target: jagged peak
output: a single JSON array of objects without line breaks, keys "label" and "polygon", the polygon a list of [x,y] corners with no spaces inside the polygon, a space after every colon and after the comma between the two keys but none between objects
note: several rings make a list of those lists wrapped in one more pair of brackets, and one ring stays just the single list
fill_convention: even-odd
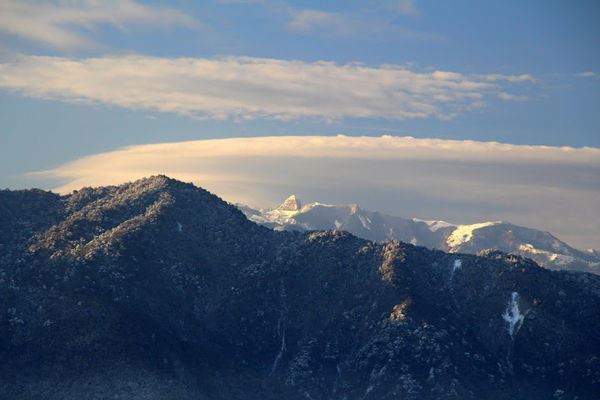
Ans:
[{"label": "jagged peak", "polygon": [[284,202],[280,204],[277,208],[277,210],[282,211],[299,211],[302,207],[300,200],[299,200],[295,194],[292,194],[284,200]]}]

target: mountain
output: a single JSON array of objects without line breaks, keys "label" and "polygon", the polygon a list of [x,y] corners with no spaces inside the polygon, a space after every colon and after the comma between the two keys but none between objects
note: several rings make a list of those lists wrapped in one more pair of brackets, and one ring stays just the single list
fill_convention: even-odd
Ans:
[{"label": "mountain", "polygon": [[530,258],[546,268],[558,270],[576,270],[600,274],[600,254],[592,250],[586,252],[575,249],[549,233],[500,221],[479,223],[467,225],[456,225],[443,221],[428,221],[391,216],[383,213],[364,210],[356,204],[348,205],[329,205],[316,202],[300,207],[300,202],[295,196],[291,196],[280,206],[274,209],[256,209],[243,205],[238,205],[250,220],[277,230],[298,230],[302,231],[336,229],[347,231],[359,237],[374,241],[397,240],[454,253],[466,253],[475,254],[488,249],[497,250]]},{"label": "mountain", "polygon": [[159,175],[124,185],[82,189],[64,197],[40,190],[0,191],[0,398],[7,399],[291,399],[594,399],[600,391],[600,277],[589,273],[545,270],[526,258],[489,250],[479,255],[451,254],[393,240],[383,243],[364,240],[344,231],[296,232],[272,230],[249,221],[239,209],[200,188]]}]

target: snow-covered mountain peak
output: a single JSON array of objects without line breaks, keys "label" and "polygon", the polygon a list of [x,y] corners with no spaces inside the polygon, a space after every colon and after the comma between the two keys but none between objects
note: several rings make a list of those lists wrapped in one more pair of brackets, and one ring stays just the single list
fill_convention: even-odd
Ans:
[{"label": "snow-covered mountain peak", "polygon": [[302,208],[300,200],[296,197],[297,196],[293,194],[284,200],[284,202],[277,207],[276,210],[281,211],[288,211],[297,212]]},{"label": "snow-covered mountain peak", "polygon": [[335,205],[313,202],[302,206],[296,196],[290,196],[282,205],[274,209],[261,210],[243,206],[239,207],[251,221],[271,227],[276,230],[296,230],[300,231],[321,230],[342,230],[347,231],[359,237],[375,241],[398,240],[416,245],[443,250],[452,253],[464,253],[477,254],[482,251],[490,249],[525,256],[548,268],[586,271],[600,274],[600,252],[596,250],[580,251],[559,240],[550,233],[501,221],[490,221],[472,224],[459,225],[440,220],[425,220],[414,218],[405,218],[363,209],[356,204]]}]

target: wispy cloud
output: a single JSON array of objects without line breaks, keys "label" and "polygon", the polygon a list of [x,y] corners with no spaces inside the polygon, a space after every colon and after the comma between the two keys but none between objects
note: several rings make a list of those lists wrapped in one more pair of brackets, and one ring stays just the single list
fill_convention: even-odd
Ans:
[{"label": "wispy cloud", "polygon": [[491,82],[502,81],[513,83],[528,82],[534,83],[535,79],[531,75],[527,74],[514,75],[496,74],[489,74],[480,76],[481,78]]},{"label": "wispy cloud", "polygon": [[309,117],[333,120],[349,117],[398,119],[423,118],[447,119],[469,110],[482,107],[487,98],[494,98],[506,89],[497,78],[493,83],[485,76],[475,76],[446,71],[418,72],[396,65],[373,67],[354,63],[341,65],[331,62],[310,62],[241,57],[230,57],[213,59],[193,58],[172,59],[141,56],[108,56],[99,58],[73,59],[57,57],[24,56],[0,65],[0,87],[32,97],[77,102],[93,102],[139,110],[169,112],[192,117],[220,119],[226,118],[241,119],[257,118],[286,119]]},{"label": "wispy cloud", "polygon": [[600,78],[600,74],[592,71],[585,71],[576,74],[576,77],[587,78]]},{"label": "wispy cloud", "polygon": [[514,101],[521,102],[529,100],[530,99],[526,96],[520,95],[516,95],[504,92],[499,92],[498,94],[498,98],[505,101]]},{"label": "wispy cloud", "polygon": [[443,36],[438,34],[410,29],[398,23],[398,17],[415,17],[421,14],[413,0],[370,0],[356,3],[348,2],[339,4],[336,9],[305,8],[292,5],[288,2],[280,0],[217,0],[222,4],[251,4],[260,6],[283,19],[287,30],[296,33],[352,39],[365,39],[390,40],[405,39],[430,40],[446,40]]},{"label": "wispy cloud", "polygon": [[417,16],[421,14],[417,7],[414,0],[394,0],[390,1],[386,1],[391,9],[397,11],[399,14],[409,16]]},{"label": "wispy cloud", "polygon": [[362,13],[334,12],[311,9],[288,9],[291,19],[287,25],[287,29],[293,32],[360,39],[368,39],[393,40],[400,39],[435,40],[443,40],[442,36],[431,33],[409,29],[393,22],[393,17]]},{"label": "wispy cloud", "polygon": [[178,26],[195,27],[199,23],[191,17],[174,9],[140,4],[134,0],[106,0],[100,1],[90,0],[58,1],[4,0],[0,3],[0,33],[18,36],[28,40],[47,45],[60,49],[70,49],[86,47],[95,43],[85,31],[90,31],[99,24],[109,24],[125,30],[127,23],[144,23],[154,26]]},{"label": "wispy cloud", "polygon": [[291,11],[292,18],[287,26],[289,30],[300,32],[310,32],[316,29],[327,29],[332,31],[339,35],[345,35],[351,33],[353,28],[346,17],[338,13],[307,9],[297,10]]},{"label": "wispy cloud", "polygon": [[580,246],[598,246],[600,235],[597,218],[600,213],[600,149],[515,145],[487,142],[422,139],[407,137],[333,137],[314,136],[310,137],[273,137],[212,140],[134,146],[81,159],[43,173],[44,177],[58,178],[69,183],[57,189],[63,192],[89,185],[115,184],[154,174],[162,173],[200,185],[229,200],[260,206],[271,205],[291,193],[297,193],[306,199],[340,203],[358,202],[367,208],[385,211],[397,215],[445,219],[458,222],[471,222],[488,219],[500,219],[548,230]]}]

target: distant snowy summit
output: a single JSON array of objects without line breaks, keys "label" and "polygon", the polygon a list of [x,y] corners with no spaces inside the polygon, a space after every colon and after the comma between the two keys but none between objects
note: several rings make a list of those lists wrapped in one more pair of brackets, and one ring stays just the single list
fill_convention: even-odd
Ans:
[{"label": "distant snowy summit", "polygon": [[279,206],[275,209],[279,212],[286,212],[284,213],[292,212],[296,212],[300,211],[301,207],[301,203],[299,199],[294,195],[292,195],[285,199],[284,202]]},{"label": "distant snowy summit", "polygon": [[600,254],[596,250],[581,251],[574,248],[547,232],[516,225],[501,221],[491,221],[472,224],[459,225],[439,220],[426,220],[393,216],[378,212],[365,210],[356,204],[342,205],[333,205],[316,202],[302,206],[301,202],[296,195],[291,195],[278,207],[271,209],[257,209],[242,205],[237,205],[250,220],[277,230],[345,230],[359,237],[375,241],[396,240],[454,253],[467,253],[476,254],[484,250],[493,249],[530,258],[548,269],[585,271],[600,274]]}]

